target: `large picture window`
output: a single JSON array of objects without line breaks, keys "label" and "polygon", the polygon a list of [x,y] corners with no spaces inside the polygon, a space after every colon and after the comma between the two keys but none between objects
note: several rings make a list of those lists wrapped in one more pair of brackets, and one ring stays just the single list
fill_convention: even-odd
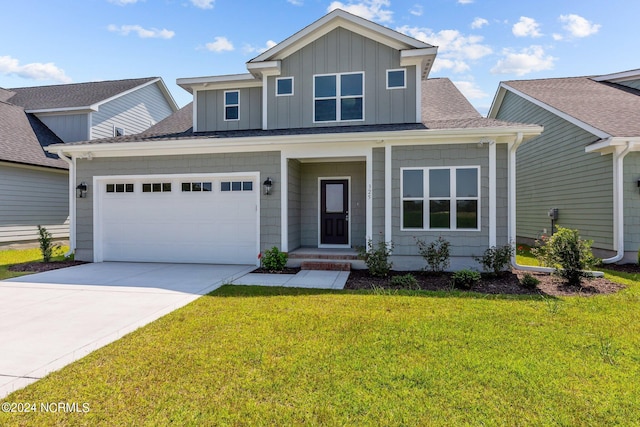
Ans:
[{"label": "large picture window", "polygon": [[480,168],[476,166],[429,168],[401,168],[401,217],[403,230],[431,230],[435,229],[450,230],[479,230],[480,226],[479,216],[479,207],[480,193],[479,180]]},{"label": "large picture window", "polygon": [[356,121],[360,121],[364,120],[364,72],[350,73],[319,75],[314,76],[314,122]]}]

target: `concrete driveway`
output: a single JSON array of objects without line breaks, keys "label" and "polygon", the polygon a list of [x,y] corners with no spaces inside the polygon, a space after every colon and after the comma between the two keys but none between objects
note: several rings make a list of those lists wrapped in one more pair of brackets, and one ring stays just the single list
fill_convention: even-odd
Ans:
[{"label": "concrete driveway", "polygon": [[125,263],[95,263],[0,281],[0,399],[17,389],[21,388],[146,324],[253,270],[254,266],[182,264]]}]

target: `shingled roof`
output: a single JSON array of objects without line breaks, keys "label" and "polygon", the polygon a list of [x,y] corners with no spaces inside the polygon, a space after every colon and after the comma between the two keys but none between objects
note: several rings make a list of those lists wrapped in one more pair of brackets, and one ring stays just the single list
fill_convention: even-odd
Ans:
[{"label": "shingled roof", "polygon": [[605,81],[595,81],[592,76],[548,79],[510,81],[502,82],[505,87],[514,89],[542,103],[574,118],[613,137],[640,137],[640,91],[618,84]]},{"label": "shingled roof", "polygon": [[94,82],[45,86],[14,88],[8,90],[16,94],[5,100],[15,105],[21,106],[28,111],[34,111],[52,109],[89,107],[144,84],[159,79],[159,77],[149,77],[145,78]]},{"label": "shingled roof", "polygon": [[13,105],[5,102],[0,102],[0,161],[64,169],[68,169],[67,163],[55,156],[44,151],[43,148],[51,144],[63,144],[60,139],[34,115],[26,113],[22,107]]}]

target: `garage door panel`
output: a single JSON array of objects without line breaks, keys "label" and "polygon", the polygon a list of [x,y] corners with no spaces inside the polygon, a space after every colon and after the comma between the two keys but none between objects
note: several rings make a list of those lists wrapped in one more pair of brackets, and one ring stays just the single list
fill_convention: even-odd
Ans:
[{"label": "garage door panel", "polygon": [[174,179],[171,192],[143,193],[139,191],[143,182],[150,182],[149,178],[140,177],[126,182],[134,182],[136,191],[132,193],[102,193],[101,204],[102,253],[104,261],[183,262],[206,263],[255,264],[257,259],[258,236],[257,217],[257,198],[259,194],[254,191],[220,192],[220,185],[213,185],[213,192],[182,192],[180,182]]}]

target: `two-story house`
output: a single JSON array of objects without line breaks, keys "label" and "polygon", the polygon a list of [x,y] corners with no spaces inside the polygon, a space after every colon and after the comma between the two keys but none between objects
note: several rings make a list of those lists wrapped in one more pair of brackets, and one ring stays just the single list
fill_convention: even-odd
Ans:
[{"label": "two-story house", "polygon": [[[52,143],[68,143],[142,132],[176,111],[177,106],[162,80],[157,77],[146,78],[8,89],[0,89],[0,244],[30,241],[38,239],[37,225],[41,225],[48,229],[55,238],[67,238],[69,234],[69,163],[56,155],[45,152],[43,148]],[[76,185],[70,189],[74,198]]]},{"label": "two-story house", "polygon": [[482,118],[448,79],[427,79],[438,48],[337,9],[247,63],[247,74],[178,79],[178,84],[193,94],[193,105],[158,125],[162,133],[130,136],[47,147],[48,151],[72,158],[74,185],[87,184],[87,197],[74,199],[72,239],[77,259],[92,261],[151,261],[258,264],[258,253],[273,246],[291,254],[305,248],[346,249],[382,239],[394,243],[393,261],[398,269],[421,268],[424,264],[415,245],[415,236],[430,241],[442,235],[452,243],[452,268],[475,264],[472,258],[489,247],[508,244],[513,236],[513,207],[509,202],[517,146],[542,132],[542,127]]}]

